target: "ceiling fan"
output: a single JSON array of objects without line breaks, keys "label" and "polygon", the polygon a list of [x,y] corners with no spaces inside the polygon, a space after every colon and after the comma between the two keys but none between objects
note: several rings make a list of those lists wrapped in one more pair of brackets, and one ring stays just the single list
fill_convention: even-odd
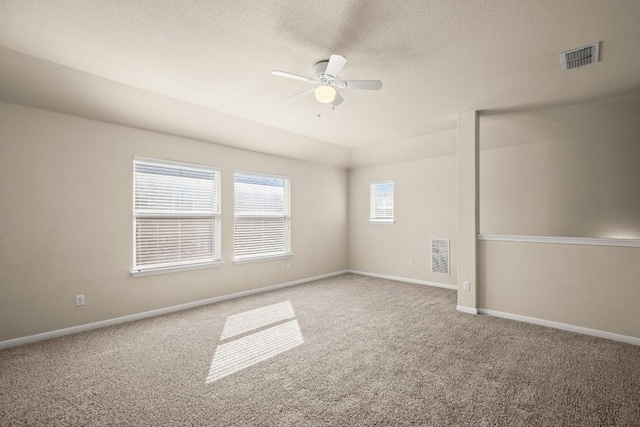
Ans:
[{"label": "ceiling fan", "polygon": [[315,78],[310,78],[286,72],[276,70],[272,71],[272,75],[303,81],[317,86],[291,96],[287,99],[293,99],[315,93],[316,100],[322,103],[330,103],[335,107],[342,103],[343,99],[335,88],[343,89],[370,90],[379,90],[382,86],[381,80],[338,80],[337,77],[339,73],[345,65],[347,61],[342,55],[331,55],[330,59],[321,61],[315,64]]}]

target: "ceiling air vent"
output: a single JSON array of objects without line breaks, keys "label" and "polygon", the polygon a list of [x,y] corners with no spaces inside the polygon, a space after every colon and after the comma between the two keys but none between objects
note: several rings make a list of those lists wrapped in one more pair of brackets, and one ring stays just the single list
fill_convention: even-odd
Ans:
[{"label": "ceiling air vent", "polygon": [[567,51],[560,54],[560,59],[563,69],[568,70],[578,68],[590,64],[598,62],[599,58],[599,42],[596,43]]},{"label": "ceiling air vent", "polygon": [[432,240],[432,273],[442,274],[449,275],[449,240]]}]

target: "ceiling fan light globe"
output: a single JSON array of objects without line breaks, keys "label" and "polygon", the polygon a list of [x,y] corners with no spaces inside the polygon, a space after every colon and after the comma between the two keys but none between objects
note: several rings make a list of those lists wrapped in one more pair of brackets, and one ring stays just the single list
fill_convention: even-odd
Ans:
[{"label": "ceiling fan light globe", "polygon": [[317,101],[323,103],[329,103],[333,102],[336,96],[336,91],[333,87],[326,85],[320,85],[315,90],[315,96]]}]

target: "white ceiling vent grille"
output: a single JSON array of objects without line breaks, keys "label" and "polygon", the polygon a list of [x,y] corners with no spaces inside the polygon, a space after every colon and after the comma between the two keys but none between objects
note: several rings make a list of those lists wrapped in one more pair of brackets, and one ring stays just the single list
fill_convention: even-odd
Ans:
[{"label": "white ceiling vent grille", "polygon": [[449,240],[432,240],[432,273],[449,275]]},{"label": "white ceiling vent grille", "polygon": [[570,70],[594,63],[598,62],[599,58],[599,42],[596,43],[567,51],[560,54],[560,59],[563,69]]}]

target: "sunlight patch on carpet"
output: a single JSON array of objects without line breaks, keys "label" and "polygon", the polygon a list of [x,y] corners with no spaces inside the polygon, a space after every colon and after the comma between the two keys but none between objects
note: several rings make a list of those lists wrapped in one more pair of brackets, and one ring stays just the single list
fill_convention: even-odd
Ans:
[{"label": "sunlight patch on carpet", "polygon": [[[210,383],[289,350],[304,343],[301,331],[298,322],[294,319],[222,344],[217,347],[205,382]],[[290,301],[272,305],[234,315],[228,317],[220,341],[272,324],[277,323],[295,316]]]},{"label": "sunlight patch on carpet", "polygon": [[284,302],[259,308],[234,315],[227,318],[220,340],[222,340],[265,326],[295,317],[292,306],[288,300]]}]

